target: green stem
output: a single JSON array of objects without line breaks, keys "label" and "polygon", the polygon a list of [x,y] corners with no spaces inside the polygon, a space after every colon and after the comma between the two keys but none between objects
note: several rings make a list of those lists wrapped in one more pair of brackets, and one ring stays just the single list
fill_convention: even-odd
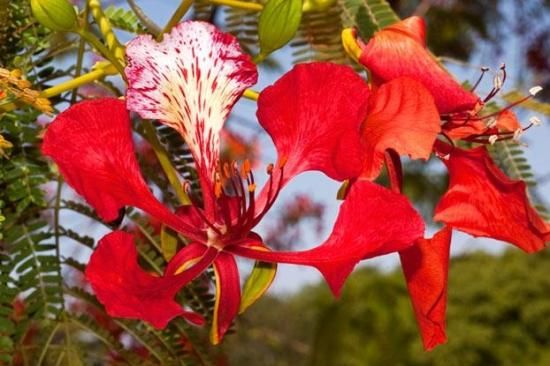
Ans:
[{"label": "green stem", "polygon": [[112,70],[110,65],[106,67],[99,68],[76,78],[67,81],[45,90],[41,94],[42,97],[49,98],[60,94],[67,91],[72,90],[80,86],[90,83],[103,77],[108,75],[112,75],[116,73],[113,69]]},{"label": "green stem", "polygon": [[120,62],[114,54],[92,33],[84,29],[80,29],[76,32],[94,47],[105,57],[111,62],[126,82],[125,72],[124,74],[124,68]]},{"label": "green stem", "polygon": [[258,11],[258,12],[263,10],[263,5],[261,4],[248,2],[244,1],[234,0],[208,0],[210,3],[218,5],[224,5],[232,8],[241,9],[245,10]]},{"label": "green stem", "polygon": [[184,190],[175,169],[170,160],[167,152],[161,144],[156,134],[155,129],[152,124],[148,122],[144,122],[143,124],[145,136],[152,147],[162,168],[166,175],[169,182],[174,189],[178,200],[184,205],[189,205],[192,203]]},{"label": "green stem", "polygon": [[260,53],[255,56],[254,55],[253,62],[256,64],[258,64],[264,61],[267,56],[267,55],[261,52]]},{"label": "green stem", "polygon": [[96,21],[99,27],[100,32],[101,32],[110,51],[113,52],[115,57],[122,62],[124,62],[124,58],[125,52],[124,47],[118,40],[113,30],[109,20],[105,15],[101,7],[100,0],[89,0],[88,2],[92,15]]},{"label": "green stem", "polygon": [[178,24],[183,17],[187,12],[193,3],[193,0],[183,0],[170,19],[162,31],[158,35],[156,40],[161,41],[165,33],[167,33],[177,24]]}]

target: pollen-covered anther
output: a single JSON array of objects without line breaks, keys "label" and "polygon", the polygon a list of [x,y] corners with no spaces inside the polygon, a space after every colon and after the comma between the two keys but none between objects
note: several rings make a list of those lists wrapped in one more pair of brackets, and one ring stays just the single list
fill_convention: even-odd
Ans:
[{"label": "pollen-covered anther", "polygon": [[501,77],[498,73],[494,78],[493,81],[493,85],[495,89],[501,89],[503,85],[503,82]]},{"label": "pollen-covered anther", "polygon": [[523,134],[524,130],[522,128],[518,128],[518,129],[514,131],[513,138],[514,141],[519,141],[519,140]]},{"label": "pollen-covered anther", "polygon": [[244,180],[245,179],[246,179],[251,172],[251,164],[249,160],[247,159],[245,159],[241,167],[241,174]]},{"label": "pollen-covered anther", "polygon": [[279,168],[283,168],[286,164],[288,160],[288,157],[286,156],[284,156],[280,158],[278,164]]},{"label": "pollen-covered anther", "polygon": [[492,135],[488,138],[488,142],[492,145],[497,141],[499,137],[497,136],[499,135]]},{"label": "pollen-covered anther", "polygon": [[256,188],[256,184],[252,183],[248,185],[248,190],[250,193],[254,192]]},{"label": "pollen-covered anther", "polygon": [[540,86],[535,86],[531,88],[530,87],[529,92],[531,96],[535,96],[537,94],[544,89]]},{"label": "pollen-covered anther", "polygon": [[271,175],[273,173],[274,165],[271,163],[267,165],[266,169],[266,173],[269,175]]},{"label": "pollen-covered anther", "polygon": [[493,117],[493,118],[488,119],[488,121],[486,123],[486,127],[489,128],[493,128],[497,126],[497,119]]},{"label": "pollen-covered anther", "polygon": [[539,126],[543,123],[542,122],[538,117],[534,116],[533,116],[529,118],[529,123],[533,125],[534,126]]}]

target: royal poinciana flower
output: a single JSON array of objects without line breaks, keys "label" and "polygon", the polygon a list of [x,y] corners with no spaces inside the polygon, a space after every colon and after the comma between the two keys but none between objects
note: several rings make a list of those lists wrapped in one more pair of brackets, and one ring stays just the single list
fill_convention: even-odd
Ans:
[{"label": "royal poinciana flower", "polygon": [[[384,84],[408,77],[422,84],[432,95],[441,118],[441,135],[451,144],[437,140],[432,149],[448,168],[450,179],[448,190],[441,199],[435,210],[434,220],[442,223],[446,226],[430,240],[418,240],[415,246],[400,252],[401,259],[413,305],[422,334],[425,347],[429,349],[445,341],[445,313],[448,261],[451,229],[455,229],[477,236],[489,237],[510,243],[529,253],[541,250],[550,239],[550,225],[544,222],[530,204],[524,182],[508,178],[496,165],[483,145],[516,137],[538,121],[534,120],[524,129],[510,108],[522,102],[521,100],[499,111],[492,113],[483,113],[484,104],[498,93],[506,77],[505,69],[503,65],[494,80],[494,87],[483,100],[473,92],[481,77],[471,90],[466,90],[442,68],[426,48],[424,20],[417,17],[411,17],[378,31],[366,44],[360,40],[350,39],[350,30],[344,32],[344,43],[353,56],[371,72],[373,89],[382,88]],[[455,147],[453,141],[460,139],[482,145],[469,150]],[[399,188],[401,179],[394,179],[393,186]],[[530,90],[531,97],[541,89],[536,87]],[[415,122],[420,125],[427,123],[421,118],[416,118]],[[398,162],[387,167],[391,177],[393,168]],[[398,168],[393,173],[394,177],[401,174]]]},{"label": "royal poinciana flower", "polygon": [[[240,49],[235,38],[203,22],[186,22],[179,25],[158,44],[149,36],[140,36],[127,45],[128,66],[126,70],[129,85],[125,101],[107,98],[80,102],[60,114],[47,129],[42,150],[56,162],[67,183],[85,198],[104,221],[115,220],[124,206],[135,206],[190,240],[169,262],[162,276],[152,275],[140,267],[133,236],[119,229],[101,239],[86,268],[86,277],[109,314],[116,317],[142,319],[161,329],[174,317],[181,316],[194,323],[204,321],[196,314],[186,310],[174,299],[178,291],[212,265],[216,278],[216,299],[211,337],[213,343],[218,343],[239,311],[241,295],[236,255],[258,260],[314,266],[322,273],[333,292],[338,295],[345,279],[360,260],[408,248],[424,235],[424,223],[404,196],[360,178],[350,188],[328,239],[317,247],[299,252],[272,252],[253,230],[273,204],[283,186],[302,171],[317,170],[336,180],[378,175],[384,159],[384,150],[390,147],[413,157],[427,158],[439,129],[439,121],[431,96],[417,81],[404,79],[389,83],[373,93],[351,69],[328,64],[298,66],[278,83],[261,94],[258,115],[278,150],[278,161],[267,168],[268,179],[258,195],[253,174],[247,162],[238,167],[236,163],[219,161],[220,132],[231,109],[244,90],[257,82],[256,67]],[[195,198],[192,205],[171,210],[156,199],[145,182],[136,159],[128,110],[136,112],[145,119],[155,119],[177,130],[185,140],[193,156],[201,187],[202,199]],[[419,142],[398,144],[408,138]],[[361,142],[360,135],[367,136],[366,145]],[[420,116],[423,123],[415,123]]]}]

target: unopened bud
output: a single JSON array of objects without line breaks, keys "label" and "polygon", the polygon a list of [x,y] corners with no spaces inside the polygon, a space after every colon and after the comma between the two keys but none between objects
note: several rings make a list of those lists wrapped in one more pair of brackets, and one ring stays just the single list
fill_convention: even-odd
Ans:
[{"label": "unopened bud", "polygon": [[78,28],[78,23],[77,14],[72,4],[67,0],[30,0],[32,12],[37,21],[49,29],[57,31],[72,31]]}]

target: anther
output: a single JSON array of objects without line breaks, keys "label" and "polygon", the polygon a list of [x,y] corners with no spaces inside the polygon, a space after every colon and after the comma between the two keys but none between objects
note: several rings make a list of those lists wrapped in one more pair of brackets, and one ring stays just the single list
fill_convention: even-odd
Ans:
[{"label": "anther", "polygon": [[529,118],[529,122],[534,126],[540,126],[542,124],[541,120],[537,117],[535,116],[533,116]]},{"label": "anther", "polygon": [[279,167],[279,168],[283,168],[286,164],[288,160],[288,157],[287,156],[283,156],[279,161],[278,163]]},{"label": "anther", "polygon": [[256,184],[252,183],[248,185],[248,190],[250,193],[254,192],[256,188]]},{"label": "anther", "polygon": [[223,172],[226,178],[230,178],[231,177],[231,173],[230,168],[228,163],[227,162],[223,164]]},{"label": "anther", "polygon": [[544,89],[540,86],[535,86],[531,88],[530,87],[529,92],[531,96],[535,96],[537,94]]},{"label": "anther", "polygon": [[518,142],[523,133],[523,129],[522,128],[518,128],[518,129],[514,131],[513,138],[513,140],[517,142],[517,140]]},{"label": "anther", "polygon": [[493,82],[494,88],[500,90],[502,88],[503,82],[499,74],[498,74],[494,77]]},{"label": "anther", "polygon": [[491,118],[487,121],[486,126],[488,128],[492,128],[496,126],[497,124],[497,119],[495,118]]},{"label": "anther", "polygon": [[266,172],[269,175],[271,175],[273,171],[274,165],[271,163],[267,165]]},{"label": "anther", "polygon": [[494,145],[494,144],[498,139],[498,135],[492,135],[488,138],[488,142],[492,145]]},{"label": "anther", "polygon": [[218,200],[221,196],[223,191],[221,182],[220,181],[216,181],[215,183],[214,192],[217,199],[218,197]]}]

